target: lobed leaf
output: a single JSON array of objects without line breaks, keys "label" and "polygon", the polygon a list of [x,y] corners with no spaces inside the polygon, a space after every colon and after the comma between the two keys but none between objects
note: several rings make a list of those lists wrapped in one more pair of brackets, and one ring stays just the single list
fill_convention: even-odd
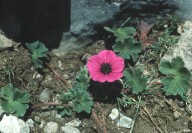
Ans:
[{"label": "lobed leaf", "polygon": [[116,35],[116,42],[121,41],[119,42],[123,42],[125,39],[130,37],[131,35],[132,37],[135,32],[136,34],[136,29],[132,27],[128,27],[120,28],[113,30],[108,27],[104,27],[104,29],[108,31],[113,33],[114,35],[115,37]]},{"label": "lobed leaf", "polygon": [[21,91],[14,87],[13,86],[12,84],[9,84],[5,87],[1,88],[1,91],[0,96],[2,99],[1,107],[3,108],[5,112],[9,113],[13,113],[17,116],[24,116],[25,112],[26,114],[26,108],[27,110],[29,106],[28,104],[30,95],[28,94],[30,93],[25,92],[21,92]]},{"label": "lobed leaf", "polygon": [[167,76],[163,78],[162,77],[161,81],[164,85],[164,87],[163,89],[167,94],[172,95],[180,95],[184,99],[188,91],[190,84],[190,80],[191,74],[187,68],[185,66],[184,68],[184,63],[182,59],[179,57],[175,57],[177,58],[173,58],[171,62],[167,61],[162,61],[160,64],[159,71]]},{"label": "lobed leaf", "polygon": [[42,43],[38,41],[28,44],[27,45],[28,48],[31,53],[32,53],[31,58],[33,63],[36,69],[37,68],[42,68],[43,66],[43,61],[42,63],[41,58],[43,58],[48,59],[48,58],[47,54],[48,50],[43,43]]},{"label": "lobed leaf", "polygon": [[116,43],[113,47],[114,51],[117,52],[118,52],[119,56],[122,56],[120,57],[128,59],[132,58],[135,63],[139,56],[138,54],[141,52],[141,43],[135,41],[134,38],[127,38],[129,39],[125,39],[123,43],[119,41],[117,42]]},{"label": "lobed leaf", "polygon": [[147,79],[143,77],[143,75],[140,69],[136,68],[132,68],[128,69],[125,69],[124,73],[123,74],[125,78],[125,87],[130,88],[133,94],[138,94],[144,91],[145,89],[146,91],[146,85]]},{"label": "lobed leaf", "polygon": [[[88,72],[86,68],[87,67],[84,67],[80,69],[76,76],[75,82],[73,84],[72,88],[68,89],[68,91],[60,95],[60,100],[65,103],[67,102],[71,104],[73,107],[73,111],[79,113],[83,111],[90,113],[93,105],[93,101],[88,92],[87,93],[87,89],[89,85],[89,81]],[[70,111],[65,109],[67,108],[63,108],[62,113],[63,114],[64,114]]]}]

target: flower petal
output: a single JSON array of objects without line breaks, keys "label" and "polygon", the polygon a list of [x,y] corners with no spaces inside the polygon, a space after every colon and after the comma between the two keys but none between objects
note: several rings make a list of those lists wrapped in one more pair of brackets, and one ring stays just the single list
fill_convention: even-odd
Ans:
[{"label": "flower petal", "polygon": [[105,74],[104,76],[102,73],[92,72],[94,73],[90,73],[90,75],[94,81],[103,82],[107,81],[106,80]]},{"label": "flower petal", "polygon": [[123,76],[122,72],[118,73],[117,73],[111,72],[113,73],[108,74],[108,78],[107,81],[110,82],[115,82],[113,81],[118,80]]},{"label": "flower petal", "polygon": [[98,54],[98,55],[102,62],[103,63],[110,63],[113,58],[116,57],[115,53],[113,51],[109,50],[104,50],[102,51]]}]

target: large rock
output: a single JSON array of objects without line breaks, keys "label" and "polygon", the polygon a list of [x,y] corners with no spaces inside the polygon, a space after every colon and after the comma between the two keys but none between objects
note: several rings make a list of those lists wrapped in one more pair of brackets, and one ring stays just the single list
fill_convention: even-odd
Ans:
[{"label": "large rock", "polygon": [[[131,16],[133,20],[135,16],[140,16],[143,18],[147,14],[149,15],[145,18],[154,18],[157,16],[155,15],[160,15],[168,13],[171,10],[165,10],[170,8],[170,3],[166,2],[166,0],[148,0],[146,3],[146,0],[135,1],[119,2],[107,2],[104,0],[79,0],[77,3],[77,0],[71,0],[71,20],[70,31],[66,33],[66,31],[63,35],[60,43],[60,47],[54,50],[53,51],[54,54],[58,56],[62,56],[73,49],[77,49],[87,45],[87,44],[91,43],[90,35],[91,36],[92,36],[96,34],[98,29],[97,30],[98,27],[102,28],[108,24],[117,23],[118,23],[123,20],[117,18],[117,17],[126,19]],[[138,23],[138,18],[137,21]]]},{"label": "large rock", "polygon": [[92,36],[96,34],[97,33],[95,29],[96,26],[104,23],[112,19],[116,13],[120,12],[120,4],[109,4],[102,0],[96,0],[92,1],[88,0],[77,0],[71,0],[71,20],[70,31],[66,33],[67,32],[63,33],[59,48],[58,48],[52,51],[58,56],[62,56],[64,55],[71,50],[80,48],[89,44],[93,41],[89,37]]},{"label": "large rock", "polygon": [[173,1],[178,8],[178,10],[176,10],[176,14],[185,20],[188,20],[192,21],[192,7],[191,9],[192,5],[192,1],[190,0],[173,0]]},{"label": "large rock", "polygon": [[93,29],[95,25],[103,23],[113,18],[114,14],[120,11],[120,6],[116,4],[109,4],[102,0],[96,0],[92,1],[88,0],[79,0],[77,3],[77,0],[71,0],[71,23],[70,32],[71,32],[76,35],[85,36],[89,36],[94,34],[97,32]]},{"label": "large rock", "polygon": [[0,51],[10,47],[13,45],[13,41],[9,39],[1,33],[0,34]]},{"label": "large rock", "polygon": [[166,60],[171,61],[172,59],[173,58],[178,56],[181,57],[185,64],[186,69],[187,68],[189,68],[187,69],[191,71],[192,74],[192,64],[191,66],[192,58],[192,22],[188,21],[187,20],[183,26],[183,29],[184,31],[181,35],[176,47],[175,48],[171,53],[173,54],[166,54],[162,59],[162,60]]}]

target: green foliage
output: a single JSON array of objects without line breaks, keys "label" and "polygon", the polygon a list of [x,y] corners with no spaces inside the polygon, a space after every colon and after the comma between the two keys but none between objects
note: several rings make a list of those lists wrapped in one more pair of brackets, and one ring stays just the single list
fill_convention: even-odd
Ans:
[{"label": "green foliage", "polygon": [[133,36],[135,32],[136,34],[136,29],[132,27],[127,27],[121,28],[121,27],[117,29],[113,30],[107,27],[105,27],[106,30],[113,33],[116,38],[116,42],[114,46],[113,47],[114,51],[118,53],[121,57],[128,59],[131,59],[131,57],[133,61],[136,62],[139,56],[138,54],[141,52],[141,43],[136,41],[135,40]]},{"label": "green foliage", "polygon": [[116,42],[120,41],[121,42],[122,42],[126,39],[132,36],[133,36],[134,33],[136,33],[136,29],[132,27],[128,27],[120,28],[113,30],[108,27],[104,27],[104,29],[108,31],[113,33],[116,38]]},{"label": "green foliage", "polygon": [[9,64],[8,63],[5,67],[1,68],[0,67],[0,72],[1,74],[5,74],[6,77],[7,75],[10,82],[11,82],[12,77],[14,76],[13,67]]},{"label": "green foliage", "polygon": [[1,106],[5,112],[9,113],[14,114],[17,116],[24,116],[25,113],[29,106],[28,104],[30,95],[28,94],[30,93],[19,91],[21,90],[17,90],[19,89],[12,86],[14,85],[11,84],[9,84],[5,87],[1,88],[0,96],[2,100],[1,105]]},{"label": "green foliage", "polygon": [[27,44],[27,48],[28,48],[32,55],[31,56],[32,61],[35,67],[35,68],[39,69],[37,68],[42,68],[43,66],[43,61],[42,63],[41,59],[48,59],[48,58],[47,54],[48,50],[43,43],[42,43],[38,41],[34,42],[29,44]]},{"label": "green foliage", "polygon": [[146,84],[147,80],[144,76],[143,78],[143,75],[140,69],[136,68],[132,68],[128,69],[125,69],[124,74],[123,72],[125,79],[125,87],[131,89],[132,93],[134,94],[138,94],[144,91],[145,89],[146,91]]},{"label": "green foliage", "polygon": [[164,54],[173,50],[170,49],[173,49],[176,45],[176,44],[178,41],[178,37],[171,35],[171,33],[170,29],[166,29],[165,31],[161,33],[161,34],[156,41],[156,42],[153,43],[153,45],[151,45],[151,49],[145,52],[145,60],[149,60],[152,61],[158,65],[159,65],[161,59]]},{"label": "green foliage", "polygon": [[121,106],[126,107],[138,104],[138,102],[133,98],[123,93],[121,93],[122,97],[121,98],[117,98],[118,105],[123,105]]},{"label": "green foliage", "polygon": [[177,58],[173,58],[171,62],[166,61],[162,61],[160,64],[159,71],[167,76],[163,78],[162,77],[161,81],[164,85],[163,91],[170,95],[177,95],[181,96],[185,101],[186,99],[186,95],[190,85],[190,79],[191,75],[189,71],[185,66],[184,68],[184,63],[180,57],[175,57]]},{"label": "green foliage", "polygon": [[116,53],[117,51],[119,55],[123,58],[129,59],[132,58],[134,62],[136,62],[139,56],[138,54],[141,52],[141,43],[135,41],[134,38],[127,38],[129,39],[125,39],[124,42],[119,42],[121,41],[116,42],[116,43],[113,47],[113,48]]},{"label": "green foliage", "polygon": [[168,28],[172,31],[176,32],[179,24],[180,26],[182,23],[181,19],[177,16],[173,15],[171,15],[167,14],[165,17],[161,18],[160,19],[156,21],[155,25],[156,29],[160,30],[163,29]]},{"label": "green foliage", "polygon": [[62,116],[69,116],[73,113],[72,112],[70,107],[61,106],[57,106],[57,112]]},{"label": "green foliage", "polygon": [[[85,111],[86,113],[90,113],[91,112],[91,108],[93,104],[93,103],[92,99],[87,91],[87,89],[89,85],[89,81],[88,72],[86,68],[87,67],[82,67],[79,72],[76,76],[76,79],[72,87],[73,88],[68,89],[68,91],[63,93],[60,95],[60,99],[63,103],[67,103],[72,106],[72,110],[75,112],[79,113]],[[70,108],[63,108],[61,116],[62,115],[70,114]]]},{"label": "green foliage", "polygon": [[155,50],[156,54],[162,54],[168,51],[166,50],[170,47],[176,46],[174,45],[178,42],[178,38],[172,35],[171,36],[171,32],[170,29],[166,29],[158,38],[156,42],[152,45],[153,50]]}]

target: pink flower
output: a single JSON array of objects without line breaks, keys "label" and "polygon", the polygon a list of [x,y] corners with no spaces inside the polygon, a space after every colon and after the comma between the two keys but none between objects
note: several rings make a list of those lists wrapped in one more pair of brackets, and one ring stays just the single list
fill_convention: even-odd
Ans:
[{"label": "pink flower", "polygon": [[87,63],[87,67],[91,77],[94,81],[102,82],[109,81],[107,82],[112,82],[116,80],[119,80],[122,76],[123,75],[122,72],[124,68],[124,60],[120,57],[116,56],[114,52],[110,50],[104,50],[100,52],[99,51],[98,55],[91,56]]}]

